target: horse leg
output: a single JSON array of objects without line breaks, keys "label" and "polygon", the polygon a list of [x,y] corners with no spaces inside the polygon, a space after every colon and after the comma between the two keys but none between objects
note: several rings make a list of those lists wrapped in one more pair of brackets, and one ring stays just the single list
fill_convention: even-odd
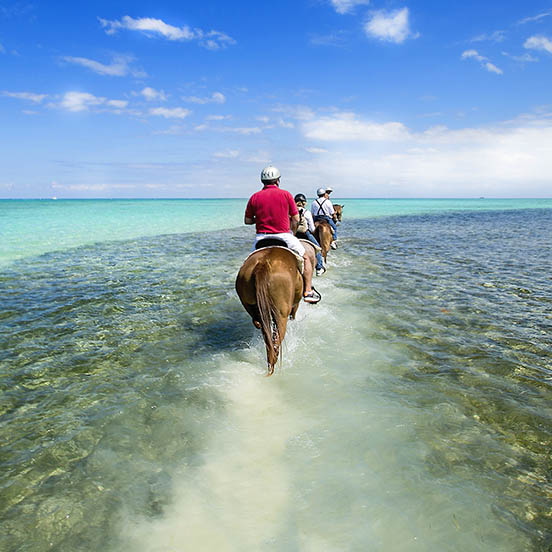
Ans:
[{"label": "horse leg", "polygon": [[323,250],[322,253],[325,262],[326,264],[328,251],[330,250],[330,244],[332,240],[332,236],[331,229],[329,225],[324,225],[324,227],[321,231],[321,238],[322,240],[321,245]]},{"label": "horse leg", "polygon": [[244,304],[244,307],[250,316],[251,316],[252,322],[256,328],[260,329],[261,327],[259,310],[256,304],[254,305]]},{"label": "horse leg", "polygon": [[292,320],[294,320],[296,316],[296,313],[299,307],[299,303],[298,303],[293,306],[290,314],[289,317]]}]

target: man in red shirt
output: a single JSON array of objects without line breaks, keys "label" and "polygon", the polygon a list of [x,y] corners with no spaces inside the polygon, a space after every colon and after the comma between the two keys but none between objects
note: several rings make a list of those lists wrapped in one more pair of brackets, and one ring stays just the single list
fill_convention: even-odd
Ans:
[{"label": "man in red shirt", "polygon": [[297,207],[291,194],[287,191],[279,188],[280,178],[280,172],[276,167],[268,166],[261,173],[262,189],[252,195],[247,204],[244,219],[246,225],[256,224],[256,235],[255,244],[259,241],[268,237],[281,239],[292,250],[305,259],[303,275],[305,284],[304,301],[311,303],[317,303],[320,299],[320,295],[312,289],[312,278],[313,268],[309,258],[306,254],[304,247],[294,234],[299,218]]}]

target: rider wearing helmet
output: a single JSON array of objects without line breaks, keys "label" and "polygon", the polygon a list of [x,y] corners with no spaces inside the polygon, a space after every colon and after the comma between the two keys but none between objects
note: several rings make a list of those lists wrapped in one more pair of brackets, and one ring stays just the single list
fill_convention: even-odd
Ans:
[{"label": "rider wearing helmet", "polygon": [[[299,224],[295,235],[300,238],[306,238],[320,249],[320,245],[313,234],[314,230],[314,224],[311,212],[306,209],[307,201],[306,196],[301,193],[295,195],[294,199],[298,209],[299,215]],[[320,250],[316,248],[316,257],[317,261],[316,268],[316,272],[317,276],[322,275],[326,270]]]},{"label": "rider wearing helmet", "polygon": [[285,242],[286,246],[304,258],[304,301],[311,303],[317,303],[320,299],[320,295],[312,289],[312,277],[313,267],[304,247],[291,231],[296,229],[299,219],[298,211],[290,192],[279,188],[281,173],[276,167],[269,165],[262,170],[261,177],[263,188],[252,195],[247,204],[244,219],[246,225],[256,224],[256,238],[254,244],[268,237],[277,238]]},{"label": "rider wearing helmet", "polygon": [[330,187],[318,188],[317,193],[318,198],[311,204],[311,212],[315,222],[324,220],[328,222],[332,228],[334,237],[334,239],[330,245],[332,249],[337,249],[337,226],[335,221],[336,215],[332,203],[329,198],[330,193],[334,190]]}]

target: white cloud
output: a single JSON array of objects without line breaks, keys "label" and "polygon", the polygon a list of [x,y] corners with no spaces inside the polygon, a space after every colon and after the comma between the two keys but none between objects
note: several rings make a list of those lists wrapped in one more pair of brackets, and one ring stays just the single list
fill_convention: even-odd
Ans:
[{"label": "white cloud", "polygon": [[89,93],[77,92],[67,92],[64,96],[61,102],[61,107],[73,112],[86,111],[91,107],[100,105],[105,102],[106,98],[97,97]]},{"label": "white cloud", "polygon": [[257,134],[261,132],[261,129],[258,127],[229,127],[224,129],[225,131],[234,132],[239,134],[246,135]]},{"label": "white cloud", "polygon": [[408,129],[401,123],[396,122],[378,123],[359,120],[354,113],[348,112],[317,118],[303,122],[302,127],[303,134],[308,138],[325,141],[360,141],[364,142],[377,141],[393,141],[405,139],[408,135]]},{"label": "white cloud", "polygon": [[310,43],[316,46],[338,46],[344,43],[346,36],[345,31],[338,30],[325,35],[317,34],[311,34],[309,40]]},{"label": "white cloud", "polygon": [[231,119],[233,117],[230,115],[210,115],[206,117],[207,122],[208,121],[219,121]]},{"label": "white cloud", "polygon": [[503,71],[492,63],[490,62],[486,62],[485,61],[484,66],[489,72],[492,72],[500,75],[503,74]]},{"label": "white cloud", "polygon": [[38,94],[27,92],[16,92],[2,91],[0,94],[4,96],[30,101],[34,103],[40,103],[48,96],[45,94]]},{"label": "white cloud", "polygon": [[205,124],[195,126],[195,130],[199,131],[210,130],[218,132],[227,133],[235,133],[243,135],[248,135],[257,134],[261,133],[261,128],[257,127],[230,127],[226,126],[222,127],[210,127]]},{"label": "white cloud", "polygon": [[273,112],[283,113],[289,117],[293,118],[297,120],[303,121],[312,119],[314,116],[313,110],[309,107],[300,105],[296,106],[292,105],[279,105],[273,108]]},{"label": "white cloud", "polygon": [[503,74],[502,70],[492,63],[486,57],[481,55],[477,50],[471,49],[463,52],[460,59],[474,59],[480,63],[482,67],[491,72],[498,74]]},{"label": "white cloud", "polygon": [[295,126],[292,122],[288,121],[283,120],[285,119],[279,118],[278,121],[278,125],[283,128],[287,128],[291,129],[296,127]]},{"label": "white cloud", "polygon": [[353,10],[355,6],[360,5],[368,5],[370,2],[370,0],[330,0],[331,5],[332,5],[337,13],[344,14],[349,12]]},{"label": "white cloud", "polygon": [[328,150],[323,148],[315,147],[306,147],[305,150],[310,153],[317,154],[328,153]]},{"label": "white cloud", "polygon": [[226,97],[222,93],[218,92],[214,92],[210,97],[202,97],[204,98],[194,96],[182,97],[183,100],[189,102],[199,104],[215,103],[222,104],[226,102]]},{"label": "white cloud", "polygon": [[106,30],[106,34],[115,34],[118,30],[123,29],[142,32],[150,36],[160,36],[171,41],[189,41],[196,40],[204,47],[211,50],[216,50],[235,43],[235,40],[226,34],[221,32],[212,30],[206,33],[200,29],[192,29],[188,26],[177,27],[170,25],[159,19],[151,18],[141,18],[135,19],[127,15],[118,20],[112,21],[99,18],[100,23]]},{"label": "white cloud", "polygon": [[420,34],[411,32],[409,21],[409,9],[406,7],[399,10],[395,10],[390,12],[381,11],[373,12],[370,19],[364,24],[364,30],[368,36],[386,42],[390,42],[399,44],[404,42],[408,38],[417,38]]},{"label": "white cloud", "polygon": [[175,27],[167,24],[161,20],[152,18],[143,18],[135,19],[129,16],[125,16],[119,21],[112,21],[99,18],[100,22],[105,29],[107,34],[114,34],[120,29],[125,29],[145,32],[150,33],[157,33],[170,40],[191,40],[197,37],[195,32],[187,26],[181,27]]},{"label": "white cloud", "polygon": [[166,101],[167,97],[163,90],[158,91],[150,87],[146,87],[141,90],[140,94],[148,101],[152,101],[156,100],[161,101]]},{"label": "white cloud", "polygon": [[178,125],[173,125],[167,129],[154,131],[153,134],[158,135],[177,135],[182,134],[183,129],[184,128]]},{"label": "white cloud", "polygon": [[503,55],[512,59],[515,61],[522,63],[531,62],[539,62],[538,58],[535,57],[528,53],[518,56],[512,55],[507,52],[502,52]]},{"label": "white cloud", "polygon": [[[76,184],[66,185],[53,181],[51,184],[51,188],[56,190],[79,191],[104,191],[110,188],[110,186],[104,183],[102,184],[95,184],[91,185],[85,184]],[[118,189],[124,186],[116,186]]]},{"label": "white cloud", "polygon": [[[358,134],[343,147],[340,136],[323,135],[326,152],[321,149],[314,157],[298,162],[291,172],[295,181],[307,181],[314,170],[323,181],[340,182],[340,193],[344,196],[403,197],[514,196],[542,197],[550,195],[547,177],[552,172],[552,158],[549,145],[552,141],[552,117],[533,116],[494,126],[453,130],[443,127],[434,127],[422,132],[412,132],[400,123],[388,123],[381,125],[384,130],[390,125],[399,125],[403,130],[396,139],[389,141],[383,131],[381,140],[367,141],[366,136],[353,128],[351,135]],[[314,119],[311,125],[302,128],[305,138],[311,139],[311,128],[327,128],[324,117]],[[368,179],[370,183],[369,189],[358,184]],[[351,119],[363,123],[355,114]],[[368,127],[372,123],[364,123],[361,127]]]},{"label": "white cloud", "polygon": [[157,108],[153,108],[149,110],[150,115],[161,116],[167,118],[178,118],[182,119],[190,115],[191,111],[187,109],[179,107],[175,108],[165,108],[159,107]]},{"label": "white cloud", "polygon": [[541,50],[552,54],[552,41],[546,37],[541,35],[536,35],[529,38],[525,41],[524,46],[527,49]]},{"label": "white cloud", "polygon": [[70,91],[65,94],[59,104],[60,107],[69,111],[74,112],[88,111],[91,108],[102,106],[113,111],[119,112],[127,106],[129,102],[122,100],[110,100],[104,97],[98,97],[88,93],[82,92]]},{"label": "white cloud", "polygon": [[461,58],[464,59],[474,58],[480,61],[484,60],[484,57],[479,54],[476,50],[470,49],[472,50],[467,50],[462,53]]},{"label": "white cloud", "polygon": [[484,33],[475,37],[471,39],[471,42],[479,42],[486,41],[499,42],[503,42],[506,38],[506,31],[498,30],[491,33]]},{"label": "white cloud", "polygon": [[127,107],[128,103],[128,101],[122,100],[107,100],[105,105],[121,110]]},{"label": "white cloud", "polygon": [[100,75],[115,76],[125,76],[129,74],[142,77],[146,75],[141,71],[132,71],[129,64],[135,59],[130,56],[124,56],[120,55],[114,57],[112,62],[108,65],[87,58],[79,57],[66,56],[62,58],[65,62],[83,66]]},{"label": "white cloud", "polygon": [[204,47],[210,50],[217,50],[232,45],[236,43],[236,41],[228,35],[224,33],[216,31],[211,31],[203,35],[204,39],[199,42]]},{"label": "white cloud", "polygon": [[238,157],[240,153],[239,150],[224,150],[226,151],[222,151],[214,153],[214,157],[221,158],[230,159],[234,159]]},{"label": "white cloud", "polygon": [[552,11],[548,12],[544,12],[540,14],[536,15],[538,16],[527,17],[519,21],[518,24],[524,24],[538,21],[546,17],[548,17],[552,15]]}]

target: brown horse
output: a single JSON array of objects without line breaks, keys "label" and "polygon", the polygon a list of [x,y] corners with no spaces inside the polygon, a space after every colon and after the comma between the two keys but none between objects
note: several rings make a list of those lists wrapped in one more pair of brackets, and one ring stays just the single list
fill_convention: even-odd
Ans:
[{"label": "brown horse", "polygon": [[321,247],[322,251],[322,255],[325,263],[327,259],[327,254],[330,249],[330,245],[333,239],[333,234],[332,229],[328,222],[324,220],[319,221],[315,222],[315,230],[314,235]]},{"label": "brown horse", "polygon": [[297,259],[294,253],[282,247],[267,247],[256,251],[247,258],[237,274],[235,288],[242,304],[251,317],[254,325],[262,330],[267,353],[268,375],[272,375],[279,353],[280,347],[285,335],[288,318],[294,319],[303,294],[303,278],[297,266]]},{"label": "brown horse", "polygon": [[333,205],[336,217],[338,222],[342,222],[342,216],[344,205],[336,204]]}]

